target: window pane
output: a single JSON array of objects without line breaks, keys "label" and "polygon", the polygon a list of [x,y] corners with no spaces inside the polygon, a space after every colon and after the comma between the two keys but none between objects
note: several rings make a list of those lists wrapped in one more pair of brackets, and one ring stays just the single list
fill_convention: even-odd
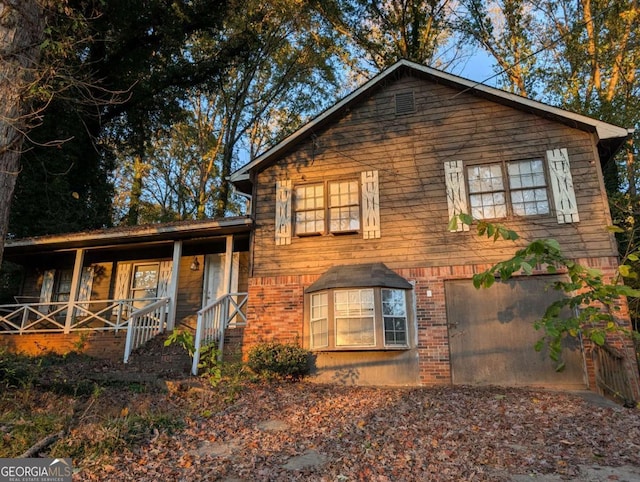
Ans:
[{"label": "window pane", "polygon": [[334,292],[334,307],[336,331],[336,346],[370,346],[375,345],[374,302],[374,296],[373,289],[356,289],[352,290],[338,290]]},{"label": "window pane", "polygon": [[385,346],[407,346],[407,319],[406,314],[405,291],[401,290],[382,289],[382,299]]},{"label": "window pane", "polygon": [[[157,293],[158,276],[159,270],[159,265],[155,263],[153,264],[136,265],[134,268],[132,280],[132,298],[139,300],[143,300],[156,297]],[[144,307],[149,302],[140,302],[134,303],[134,307],[138,309]]]},{"label": "window pane", "polygon": [[361,318],[336,318],[336,346],[375,346],[374,317],[363,317]]},{"label": "window pane", "polygon": [[324,222],[325,218],[324,203],[324,186],[320,184],[300,186],[295,188],[294,207],[295,230],[296,234],[309,234],[320,233],[324,231]]},{"label": "window pane", "polygon": [[480,166],[471,166],[467,168],[470,195],[471,213],[474,218],[482,219],[502,217],[506,216],[506,206],[504,194],[504,187],[501,164],[489,164]]},{"label": "window pane", "polygon": [[335,182],[329,183],[329,213],[330,219],[329,230],[332,232],[351,231],[358,230],[360,225],[359,190],[357,181],[346,181],[342,182]]},{"label": "window pane", "polygon": [[155,289],[157,285],[158,277],[158,264],[151,264],[149,265],[139,265],[135,267],[133,282],[133,289]]},{"label": "window pane", "polygon": [[310,335],[310,344],[311,348],[318,348],[328,346],[328,297],[327,293],[318,293],[311,296],[311,312]]}]

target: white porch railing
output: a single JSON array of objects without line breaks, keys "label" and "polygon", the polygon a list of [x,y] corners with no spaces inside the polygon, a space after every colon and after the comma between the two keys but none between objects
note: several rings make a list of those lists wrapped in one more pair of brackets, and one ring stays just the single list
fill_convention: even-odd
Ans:
[{"label": "white porch railing", "polygon": [[195,347],[192,366],[192,374],[197,375],[200,356],[201,351],[201,347],[217,342],[221,358],[224,347],[224,333],[227,328],[245,326],[247,321],[246,314],[244,309],[246,305],[248,297],[248,293],[229,293],[217,299],[217,300],[198,311],[197,318],[197,323],[194,343]]},{"label": "white porch railing", "polygon": [[[40,302],[0,305],[0,334],[16,334],[54,332],[89,331],[117,331],[121,329],[126,329],[130,317],[135,311],[134,303],[140,303],[140,299],[121,299],[119,300],[99,300],[68,302]],[[66,322],[68,317],[69,310],[74,310],[68,326]],[[154,302],[158,299],[154,298],[143,301]]]},{"label": "white porch railing", "polygon": [[167,306],[169,302],[169,298],[163,298],[141,309],[134,311],[131,315],[128,325],[124,357],[124,363],[128,362],[131,352],[164,331],[166,322]]}]

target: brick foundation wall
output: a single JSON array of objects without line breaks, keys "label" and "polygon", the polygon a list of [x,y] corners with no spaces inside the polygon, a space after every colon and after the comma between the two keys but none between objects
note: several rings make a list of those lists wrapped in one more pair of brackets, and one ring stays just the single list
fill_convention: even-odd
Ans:
[{"label": "brick foundation wall", "polygon": [[69,334],[57,333],[38,333],[18,335],[0,335],[0,347],[5,347],[11,352],[34,356],[41,355],[47,353],[66,354],[72,352],[80,352],[98,358],[117,360],[123,360],[126,337],[126,331],[114,332],[103,331],[99,332],[74,332]]},{"label": "brick foundation wall", "polygon": [[[425,386],[451,384],[451,369],[445,295],[445,280],[469,279],[476,273],[488,269],[491,265],[479,264],[458,266],[409,268],[396,270],[399,275],[414,283],[415,311],[417,330],[417,346],[420,368],[420,383]],[[253,278],[249,280],[249,301],[247,313],[248,321],[247,326],[243,331],[241,342],[244,356],[250,347],[262,341],[299,342],[304,338],[304,288],[313,283],[319,276],[311,276],[285,276]],[[578,259],[582,265],[601,269],[607,277],[615,272],[617,260],[613,258]],[[587,345],[585,358],[589,387],[595,391],[595,374],[593,360]],[[628,325],[629,321],[626,304],[623,300],[620,313],[621,323]],[[629,364],[629,377],[638,386],[638,374],[631,359]],[[626,342],[618,338],[613,338],[609,342],[620,349]],[[545,270],[536,274],[546,274]]]}]

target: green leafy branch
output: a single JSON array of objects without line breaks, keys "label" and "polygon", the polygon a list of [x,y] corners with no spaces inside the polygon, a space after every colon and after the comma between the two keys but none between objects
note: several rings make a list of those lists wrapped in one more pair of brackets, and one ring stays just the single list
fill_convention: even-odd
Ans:
[{"label": "green leafy branch", "polygon": [[[476,288],[490,288],[498,278],[503,283],[518,274],[531,275],[535,272],[545,272],[551,274],[564,274],[562,278],[550,284],[552,288],[567,295],[548,306],[542,318],[534,323],[535,330],[544,330],[544,335],[534,347],[538,352],[548,345],[550,358],[555,362],[557,371],[565,368],[561,357],[563,337],[582,337],[589,340],[599,346],[604,345],[608,333],[639,336],[626,327],[626,323],[619,321],[620,303],[622,297],[640,298],[640,291],[622,284],[621,278],[634,278],[638,276],[630,262],[636,262],[640,255],[637,251],[628,253],[619,267],[617,276],[609,282],[605,281],[601,271],[583,266],[564,255],[558,242],[553,239],[539,239],[531,242],[523,248],[518,250],[512,258],[497,263],[488,269],[473,276],[473,283]],[[481,220],[476,223],[477,234],[497,241],[501,239],[514,241],[520,238],[518,234],[502,225]],[[449,223],[450,229],[456,229],[458,222],[471,226],[474,222],[473,218],[466,214],[458,214]]]}]

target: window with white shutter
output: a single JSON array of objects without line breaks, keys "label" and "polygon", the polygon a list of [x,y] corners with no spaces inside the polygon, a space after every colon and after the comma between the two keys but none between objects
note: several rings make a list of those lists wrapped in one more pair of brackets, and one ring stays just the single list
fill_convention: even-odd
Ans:
[{"label": "window with white shutter", "polygon": [[380,238],[379,190],[378,183],[378,171],[367,171],[360,174],[360,178],[333,180],[299,185],[292,187],[290,180],[279,181],[276,186],[275,240],[277,245],[290,244],[292,235],[301,236],[336,234],[353,234],[362,231],[364,239]]}]

